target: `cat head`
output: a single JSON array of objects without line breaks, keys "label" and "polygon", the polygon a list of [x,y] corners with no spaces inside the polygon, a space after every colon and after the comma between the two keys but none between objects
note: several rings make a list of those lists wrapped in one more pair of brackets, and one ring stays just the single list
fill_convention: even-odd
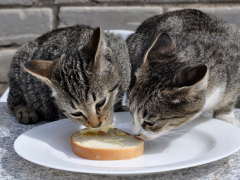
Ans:
[{"label": "cat head", "polygon": [[132,132],[141,138],[146,139],[150,139],[155,138],[163,134],[167,131],[173,128],[181,125],[189,121],[198,115],[204,106],[207,85],[208,83],[208,67],[204,64],[189,66],[186,62],[182,62],[176,51],[176,45],[168,34],[162,32],[156,39],[145,55],[144,59],[142,64],[135,74],[135,82],[131,85],[128,100],[128,106],[133,117],[133,121]]},{"label": "cat head", "polygon": [[96,28],[85,46],[78,50],[69,54],[65,54],[59,59],[53,61],[39,60],[31,60],[25,63],[24,67],[26,71],[41,80],[51,88],[53,97],[55,98],[55,102],[67,117],[75,121],[80,122],[85,126],[93,128],[98,127],[107,122],[112,121],[112,108],[114,104],[115,98],[121,90],[120,81],[120,76],[118,70],[114,64],[112,53],[111,49],[106,46],[101,28]]}]

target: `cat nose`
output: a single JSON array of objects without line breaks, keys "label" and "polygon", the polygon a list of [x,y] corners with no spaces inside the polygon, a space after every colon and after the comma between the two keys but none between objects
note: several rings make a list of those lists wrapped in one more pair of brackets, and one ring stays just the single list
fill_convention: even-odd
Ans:
[{"label": "cat nose", "polygon": [[102,122],[99,122],[99,123],[95,125],[96,124],[92,125],[94,124],[90,124],[92,128],[97,128],[101,126],[102,124]]},{"label": "cat nose", "polygon": [[101,126],[102,124],[102,123],[99,119],[95,118],[90,119],[89,117],[88,122],[89,126],[93,128],[97,128]]}]

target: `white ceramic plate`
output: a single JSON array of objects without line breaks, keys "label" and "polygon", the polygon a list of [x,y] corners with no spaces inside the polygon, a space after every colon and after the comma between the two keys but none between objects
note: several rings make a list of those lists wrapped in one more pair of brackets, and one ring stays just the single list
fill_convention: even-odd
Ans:
[{"label": "white ceramic plate", "polygon": [[[14,144],[14,148],[18,155],[29,161],[44,166],[69,171],[98,174],[116,174],[121,175],[138,174],[147,174],[180,169],[195,166],[211,162],[227,156],[235,152],[240,149],[240,129],[230,124],[218,120],[201,117],[173,131],[168,136],[145,142],[145,154],[138,158],[130,160],[108,161],[102,161],[88,160],[78,157],[72,153],[70,141],[70,136],[75,132],[83,127],[83,126],[66,119],[57,121],[39,126],[24,133],[17,138]],[[132,119],[130,113],[126,112],[114,114],[115,126],[120,129],[130,132]]]}]

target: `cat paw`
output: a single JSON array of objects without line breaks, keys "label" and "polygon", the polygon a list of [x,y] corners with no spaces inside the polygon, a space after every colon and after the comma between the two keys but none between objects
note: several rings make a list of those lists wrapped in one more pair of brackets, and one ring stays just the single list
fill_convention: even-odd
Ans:
[{"label": "cat paw", "polygon": [[36,123],[38,121],[38,117],[36,113],[28,108],[24,106],[21,106],[23,107],[19,107],[15,112],[15,115],[19,123],[26,124],[32,123]]},{"label": "cat paw", "polygon": [[214,118],[216,118],[221,120],[232,124],[238,127],[240,127],[240,121],[236,118],[234,116],[232,112],[231,114],[219,115]]},{"label": "cat paw", "polygon": [[231,119],[231,118],[226,122],[228,122],[240,128],[240,121],[238,119],[234,118]]}]

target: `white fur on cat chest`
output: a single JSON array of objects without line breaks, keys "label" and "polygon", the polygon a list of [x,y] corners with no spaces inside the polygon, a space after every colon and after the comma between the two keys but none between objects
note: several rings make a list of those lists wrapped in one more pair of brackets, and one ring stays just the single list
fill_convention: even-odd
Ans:
[{"label": "white fur on cat chest", "polygon": [[223,93],[224,93],[224,88],[222,87],[217,87],[213,89],[211,93],[207,94],[206,99],[203,110],[204,111],[215,109],[213,108],[221,101]]}]

